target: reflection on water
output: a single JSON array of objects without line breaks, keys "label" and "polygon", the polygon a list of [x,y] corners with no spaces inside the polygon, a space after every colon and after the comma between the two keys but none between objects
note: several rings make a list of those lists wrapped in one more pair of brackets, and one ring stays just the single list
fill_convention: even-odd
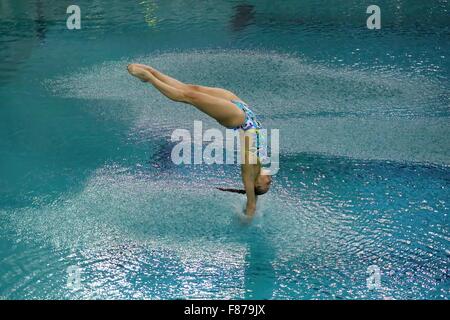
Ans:
[{"label": "reflection on water", "polygon": [[272,264],[276,262],[276,250],[272,247],[270,239],[266,238],[269,235],[255,233],[248,245],[248,252],[245,260],[246,262],[246,266],[244,276],[244,282],[245,294],[243,298],[248,299],[273,299],[276,282],[276,273]]},{"label": "reflection on water", "polygon": [[231,20],[232,30],[234,31],[238,31],[242,30],[247,26],[252,23],[255,14],[253,5],[249,5],[242,4],[234,7],[235,13]]},{"label": "reflection on water", "polygon": [[36,31],[39,35],[39,24],[35,24],[32,19],[23,20],[21,25],[27,27],[18,29],[17,26],[20,20],[21,8],[12,7],[10,1],[1,1],[0,6],[0,86],[6,81],[19,69],[20,65],[28,59],[31,53],[33,47],[37,41]]},{"label": "reflection on water", "polygon": [[45,38],[45,34],[47,30],[46,21],[46,19],[44,15],[43,8],[42,0],[37,0],[36,5],[37,18],[35,22],[36,22],[36,32],[38,39],[42,41]]}]

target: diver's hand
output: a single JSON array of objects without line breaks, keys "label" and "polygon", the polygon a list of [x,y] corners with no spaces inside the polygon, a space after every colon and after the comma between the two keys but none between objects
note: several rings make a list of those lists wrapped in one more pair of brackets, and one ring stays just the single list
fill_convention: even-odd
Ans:
[{"label": "diver's hand", "polygon": [[247,203],[245,211],[246,216],[251,217],[253,217],[255,215],[256,211],[256,204],[248,203]]}]

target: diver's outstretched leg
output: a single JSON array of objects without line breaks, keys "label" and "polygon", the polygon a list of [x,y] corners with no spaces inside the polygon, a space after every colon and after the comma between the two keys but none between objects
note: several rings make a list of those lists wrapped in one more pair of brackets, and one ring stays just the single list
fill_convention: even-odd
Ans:
[{"label": "diver's outstretched leg", "polygon": [[173,87],[180,89],[196,91],[227,100],[232,100],[243,101],[232,92],[228,90],[222,88],[202,86],[193,84],[186,84],[163,73],[150,66],[141,64],[135,64],[138,66],[143,68],[153,74],[156,78],[165,83]]},{"label": "diver's outstretched leg", "polygon": [[[225,127],[238,127],[244,122],[245,118],[244,112],[229,100],[215,96],[210,95],[193,89],[188,85],[181,85],[174,82],[167,81],[177,86],[171,85],[158,79],[155,75],[146,68],[141,65],[135,64],[129,64],[128,69],[129,73],[143,81],[151,83],[154,87],[171,100],[179,102],[189,103],[216,120]],[[179,81],[172,78],[171,79],[175,81]]]}]

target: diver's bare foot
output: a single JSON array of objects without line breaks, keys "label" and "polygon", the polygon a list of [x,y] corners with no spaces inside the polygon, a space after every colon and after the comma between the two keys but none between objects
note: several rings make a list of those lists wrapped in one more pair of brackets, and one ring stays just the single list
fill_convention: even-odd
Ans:
[{"label": "diver's bare foot", "polygon": [[128,72],[132,75],[136,77],[141,80],[141,81],[146,82],[149,80],[148,73],[149,71],[146,70],[138,64],[129,64],[127,67]]},{"label": "diver's bare foot", "polygon": [[151,73],[152,73],[156,70],[154,69],[150,66],[143,64],[134,64],[134,65],[142,68],[146,70]]}]

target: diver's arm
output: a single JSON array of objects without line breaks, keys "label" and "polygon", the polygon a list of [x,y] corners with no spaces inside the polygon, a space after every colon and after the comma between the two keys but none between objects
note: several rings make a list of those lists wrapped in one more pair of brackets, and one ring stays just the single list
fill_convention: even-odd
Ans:
[{"label": "diver's arm", "polygon": [[250,147],[252,144],[252,135],[242,134],[240,135],[241,141],[241,156],[243,161],[241,165],[241,169],[242,179],[246,193],[247,198],[247,202],[245,212],[250,217],[254,215],[256,210],[255,177],[256,179],[255,170],[255,164],[257,161],[254,154],[250,151]]},{"label": "diver's arm", "polygon": [[242,179],[246,193],[247,198],[247,202],[245,211],[246,215],[251,216],[255,215],[256,207],[256,198],[254,181],[255,179],[253,172],[254,172],[253,165],[247,164],[242,164],[241,167]]}]

